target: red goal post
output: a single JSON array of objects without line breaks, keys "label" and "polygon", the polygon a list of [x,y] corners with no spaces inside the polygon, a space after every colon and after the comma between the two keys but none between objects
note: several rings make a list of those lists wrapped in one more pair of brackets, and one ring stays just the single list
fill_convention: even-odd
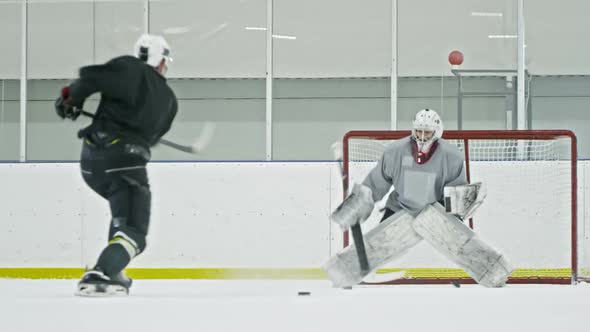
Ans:
[{"label": "red goal post", "polygon": [[[590,254],[586,234],[578,235],[577,204],[577,141],[574,132],[566,130],[449,130],[444,132],[443,138],[455,144],[465,155],[467,181],[484,181],[488,189],[488,195],[482,207],[469,223],[482,238],[503,252],[515,267],[515,271],[509,279],[509,283],[553,283],[568,284],[573,282],[590,280]],[[381,156],[388,142],[409,136],[411,131],[351,131],[344,136],[343,147],[344,197],[352,183],[361,182]],[[472,279],[452,263],[441,260],[432,249],[421,243],[413,257],[410,252],[407,258],[382,268],[382,272],[406,270],[406,278],[390,282],[395,284],[446,283],[457,280],[463,283],[473,283]],[[372,220],[363,225],[365,231],[378,222],[381,214],[373,213]],[[346,233],[343,240],[346,247],[350,241]]]}]

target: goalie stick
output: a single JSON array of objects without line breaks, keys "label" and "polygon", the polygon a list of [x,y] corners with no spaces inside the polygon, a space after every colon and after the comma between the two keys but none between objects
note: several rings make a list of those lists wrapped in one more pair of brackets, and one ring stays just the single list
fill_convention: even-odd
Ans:
[{"label": "goalie stick", "polygon": [[[200,135],[197,139],[192,145],[185,145],[177,143],[161,138],[159,139],[158,143],[183,152],[195,155],[201,153],[204,148],[208,145],[213,135],[215,128],[214,123],[206,122],[202,130]],[[90,118],[94,118],[94,114],[87,111],[81,110],[81,114]]]},{"label": "goalie stick", "polygon": [[[355,244],[360,266],[363,273],[369,273],[371,269],[370,269],[364,243],[364,240],[360,223],[358,223],[351,227],[353,238]],[[405,269],[400,271],[386,272],[374,272],[369,274],[363,278],[363,283],[368,284],[383,284],[403,278],[406,273]],[[344,172],[343,165],[343,150],[341,142],[335,142],[331,147],[334,158],[338,165],[339,172],[342,180],[343,190],[347,191],[346,179],[347,181],[347,176]]]},{"label": "goalie stick", "polygon": [[[370,268],[368,262],[362,231],[359,221],[355,225],[351,226],[351,229],[356,249],[357,254],[359,261],[361,272],[366,274],[370,272]],[[336,143],[331,146],[334,158],[338,165],[343,185],[343,190],[347,191],[345,183],[346,177],[343,170],[343,161],[341,145],[338,143]]]}]

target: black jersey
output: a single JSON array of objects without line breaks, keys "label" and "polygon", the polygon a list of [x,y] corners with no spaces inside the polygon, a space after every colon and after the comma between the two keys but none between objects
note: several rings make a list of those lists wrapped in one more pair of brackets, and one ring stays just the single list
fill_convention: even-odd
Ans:
[{"label": "black jersey", "polygon": [[79,72],[79,78],[71,84],[70,89],[73,105],[81,108],[86,98],[95,93],[101,93],[101,99],[91,126],[80,131],[79,136],[87,136],[90,132],[102,131],[126,137],[148,146],[153,146],[170,128],[178,108],[176,96],[166,82],[166,78],[144,62],[132,56],[122,56],[113,59],[102,65],[94,65],[82,67]]}]

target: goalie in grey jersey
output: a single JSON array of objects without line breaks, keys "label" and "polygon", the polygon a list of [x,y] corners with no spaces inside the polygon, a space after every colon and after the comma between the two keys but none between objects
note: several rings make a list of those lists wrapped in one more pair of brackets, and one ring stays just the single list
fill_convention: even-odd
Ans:
[{"label": "goalie in grey jersey", "polygon": [[[365,243],[370,269],[374,271],[384,264],[402,255],[420,241],[425,240],[436,249],[465,270],[479,284],[489,287],[502,287],[513,270],[504,256],[484,242],[462,221],[472,216],[485,197],[485,189],[481,183],[468,184],[466,180],[463,153],[454,145],[442,139],[443,124],[436,111],[425,109],[418,112],[414,118],[411,136],[395,141],[388,146],[380,159],[361,184],[355,184],[351,194],[329,217],[344,230],[367,219],[372,213],[375,202],[382,200],[393,186],[394,189],[386,200],[385,212],[380,224],[365,235]],[[358,284],[365,276],[361,271],[353,246],[349,246],[329,260],[323,267],[336,287],[345,287]]]}]

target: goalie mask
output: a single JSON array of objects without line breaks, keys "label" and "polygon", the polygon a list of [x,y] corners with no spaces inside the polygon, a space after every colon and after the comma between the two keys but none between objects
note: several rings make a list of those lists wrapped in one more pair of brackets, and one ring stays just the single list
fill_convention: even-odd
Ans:
[{"label": "goalie mask", "polygon": [[144,34],[136,41],[134,48],[134,55],[141,60],[153,67],[158,67],[162,60],[165,60],[166,67],[172,60],[170,53],[170,48],[167,42],[162,36],[146,34]]},{"label": "goalie mask", "polygon": [[442,121],[438,115],[434,110],[425,109],[418,112],[415,117],[413,122],[412,139],[415,144],[412,145],[412,151],[415,159],[418,164],[426,163],[430,158],[438,145],[437,140],[442,137],[443,129]]}]

